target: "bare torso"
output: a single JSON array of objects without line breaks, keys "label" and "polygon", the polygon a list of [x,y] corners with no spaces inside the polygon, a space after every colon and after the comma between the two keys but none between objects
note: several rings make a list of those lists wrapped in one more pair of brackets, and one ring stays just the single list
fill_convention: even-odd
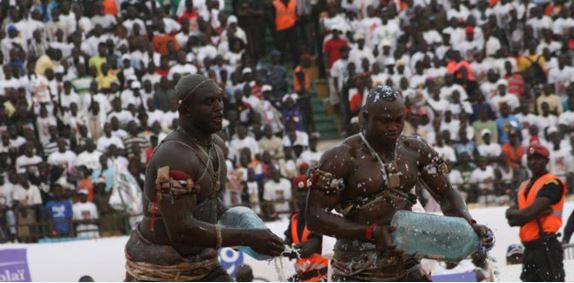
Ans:
[{"label": "bare torso", "polygon": [[[217,150],[212,150],[210,160],[214,173],[204,172],[206,166],[199,158],[200,152],[189,147],[197,148],[188,137],[178,131],[174,131],[166,138],[153,155],[146,171],[146,179],[144,191],[145,196],[143,205],[145,212],[144,218],[139,227],[141,234],[151,242],[160,245],[172,245],[167,227],[162,215],[152,215],[147,209],[155,193],[155,183],[158,168],[168,165],[173,170],[181,170],[190,175],[199,186],[195,193],[196,197],[195,205],[191,205],[187,210],[175,212],[184,218],[189,212],[198,220],[208,223],[215,224],[224,209],[222,197],[226,176],[226,168],[220,141],[213,143]],[[190,242],[183,251],[179,250],[181,256],[193,256],[213,249],[194,247],[194,243]],[[219,172],[219,176],[215,177],[215,172]],[[196,181],[204,174],[200,181]],[[215,188],[218,183],[219,189]]]},{"label": "bare torso", "polygon": [[[379,162],[373,157],[359,136],[353,136],[345,141],[349,149],[350,163],[353,167],[350,173],[345,179],[345,187],[340,199],[342,203],[357,201],[362,204],[371,201],[384,190],[388,189],[384,181]],[[396,171],[399,172],[400,183],[399,187],[394,189],[407,193],[411,193],[416,185],[418,176],[418,162],[420,153],[416,145],[416,138],[405,137],[401,137],[397,143],[396,156]],[[384,225],[389,224],[395,212],[400,209],[410,209],[411,204],[407,202],[395,202],[392,204],[386,201],[375,201],[363,208],[345,217],[355,223],[366,224],[377,224]],[[347,163],[346,157],[342,157],[341,163]]]}]

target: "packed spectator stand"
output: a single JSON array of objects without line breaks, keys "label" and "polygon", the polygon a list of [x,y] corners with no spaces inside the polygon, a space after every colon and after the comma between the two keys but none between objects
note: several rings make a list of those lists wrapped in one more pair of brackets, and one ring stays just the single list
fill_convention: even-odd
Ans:
[{"label": "packed spectator stand", "polygon": [[[118,204],[113,194],[123,186],[143,187],[145,167],[157,145],[177,124],[177,105],[173,88],[182,75],[200,73],[218,82],[226,92],[223,137],[228,147],[226,204],[250,206],[267,221],[293,210],[292,194],[304,180],[301,176],[319,161],[322,152],[318,147],[321,140],[347,137],[359,131],[361,107],[370,88],[384,83],[400,90],[408,106],[404,134],[422,136],[450,165],[449,181],[469,202],[484,205],[512,204],[519,182],[528,178],[525,161],[527,144],[539,142],[551,149],[550,171],[564,178],[572,194],[574,163],[574,80],[574,25],[572,1],[518,0],[396,0],[278,0],[270,1],[176,0],[150,1],[128,0],[7,0],[0,2],[0,136],[0,241],[32,242],[69,237],[94,237],[126,234],[138,216],[132,213],[141,203]],[[430,195],[416,188],[422,203],[429,212],[439,208]],[[121,175],[132,181],[118,185]]]}]

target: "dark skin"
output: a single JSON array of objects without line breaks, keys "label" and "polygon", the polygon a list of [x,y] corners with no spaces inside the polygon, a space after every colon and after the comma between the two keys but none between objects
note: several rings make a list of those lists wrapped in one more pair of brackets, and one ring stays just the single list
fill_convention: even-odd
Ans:
[{"label": "dark skin", "polygon": [[[167,196],[162,198],[158,203],[160,212],[155,224],[155,232],[150,231],[150,223],[151,215],[147,212],[139,228],[143,236],[156,244],[173,246],[183,257],[198,255],[203,258],[211,258],[217,256],[217,252],[215,248],[217,239],[215,225],[224,210],[221,199],[227,174],[223,158],[211,158],[213,168],[222,167],[218,176],[221,186],[218,194],[213,186],[216,180],[212,180],[212,175],[208,174],[198,183],[200,189],[193,194],[188,194],[173,200]],[[213,146],[218,147],[224,153],[224,142],[214,134],[222,129],[223,105],[223,92],[213,81],[205,83],[186,98],[178,108],[179,116],[179,125],[184,131],[174,131],[168,137],[191,145],[194,138],[200,144],[209,143],[213,138]],[[152,199],[158,167],[170,166],[170,170],[180,170],[197,180],[204,170],[205,166],[189,148],[179,143],[171,142],[161,146],[157,149],[149,163],[146,175],[144,207],[148,207],[148,200]],[[249,246],[259,253],[277,256],[283,251],[283,244],[281,239],[268,230],[221,228],[222,247],[242,245]]]},{"label": "dark skin", "polygon": [[[551,206],[551,200],[546,197],[537,197],[531,206],[521,209],[514,206],[506,210],[506,217],[510,226],[521,226],[548,213],[551,213],[550,204]],[[542,156],[534,154],[527,157],[527,163],[528,169],[530,169],[533,175],[532,180],[536,180],[548,172],[546,169],[549,160]]]},{"label": "dark skin", "polygon": [[[377,224],[374,232],[373,239],[378,252],[387,253],[397,250],[390,237],[392,230],[388,225],[397,209],[385,201],[378,201],[372,205],[366,206],[346,218],[329,213],[338,203],[350,198],[355,199],[376,195],[385,187],[378,164],[370,155],[358,134],[348,138],[341,144],[326,152],[321,158],[319,169],[333,174],[337,178],[343,178],[345,182],[345,189],[329,196],[318,190],[311,190],[308,196],[306,213],[309,230],[339,239],[365,240],[365,232],[370,224]],[[459,194],[450,186],[446,175],[428,173],[423,169],[437,154],[430,146],[418,139],[401,136],[405,118],[405,103],[400,98],[392,102],[367,99],[366,110],[362,112],[364,136],[381,158],[387,162],[391,160],[391,154],[396,150],[396,161],[390,171],[401,172],[399,190],[409,192],[419,180],[424,183],[431,194],[439,203],[445,215],[464,218],[470,221],[472,218]],[[473,228],[480,236],[488,230],[485,226],[474,224]],[[404,205],[398,209],[406,209],[410,210],[410,206]],[[407,168],[417,168],[409,171]]]}]

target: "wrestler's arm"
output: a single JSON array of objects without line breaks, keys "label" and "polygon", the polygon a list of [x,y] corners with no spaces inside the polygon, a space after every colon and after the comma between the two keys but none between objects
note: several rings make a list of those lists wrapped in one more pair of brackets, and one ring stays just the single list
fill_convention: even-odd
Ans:
[{"label": "wrestler's arm", "polygon": [[440,159],[436,151],[420,138],[409,141],[411,147],[419,152],[419,175],[421,179],[426,186],[429,192],[439,204],[444,215],[459,217],[466,219],[480,238],[487,251],[494,245],[494,237],[491,230],[487,227],[476,223],[471,216],[465,203],[460,194],[453,189],[448,179],[448,172],[441,172],[441,168],[444,161]]},{"label": "wrestler's arm", "polygon": [[[173,246],[179,251],[185,251],[191,244],[195,247],[216,248],[218,240],[216,225],[199,220],[194,217],[192,213],[193,209],[196,205],[196,195],[193,193],[174,198],[167,194],[163,194],[162,198],[158,202],[160,213],[165,224],[168,234]],[[245,229],[221,228],[221,246],[234,246],[243,245],[252,247],[258,252],[271,255],[279,255],[283,250],[283,246],[281,240],[273,234],[267,230],[255,229]],[[200,175],[201,166],[197,160],[190,160],[189,155],[182,155],[181,153],[187,150],[180,145],[173,147],[164,146],[159,148],[150,162],[150,169],[146,177],[146,181],[155,182],[153,176],[159,167],[170,166],[170,170],[180,170],[191,176],[196,176]]]},{"label": "wrestler's arm", "polygon": [[321,254],[322,242],[322,236],[318,234],[312,233],[309,237],[307,241],[299,244],[294,247],[299,248],[300,248],[300,253],[301,257],[306,258],[311,256],[315,253]]},{"label": "wrestler's arm", "polygon": [[[327,195],[321,190],[314,188],[310,188],[307,198],[306,213],[305,217],[307,220],[308,229],[314,232],[333,237],[360,240],[365,240],[365,232],[368,226],[352,222],[330,212],[339,202],[341,197],[342,191],[338,191],[331,195]],[[335,178],[347,178],[349,174],[352,170],[351,157],[349,153],[350,148],[347,144],[342,144],[324,153],[321,159],[318,169],[333,174]]]},{"label": "wrestler's arm", "polygon": [[[225,191],[226,185],[225,181],[227,177],[227,168],[224,162],[220,165],[221,167],[221,174],[220,178],[222,178],[222,182],[220,182],[220,187],[219,191],[217,195],[218,219],[222,216],[221,215],[229,208],[225,205],[224,198]],[[223,161],[225,161],[225,158],[228,154],[228,149],[225,144],[224,140],[218,135],[213,135],[213,140],[216,146],[220,148],[224,156]]]},{"label": "wrestler's arm", "polygon": [[464,201],[458,192],[455,191],[448,180],[448,173],[441,173],[437,162],[440,158],[437,152],[433,149],[425,142],[419,139],[412,139],[408,141],[408,146],[420,153],[419,154],[419,176],[422,182],[426,185],[427,189],[432,196],[439,204],[444,215],[451,216],[461,217],[470,222],[472,221],[472,217],[469,212]]}]

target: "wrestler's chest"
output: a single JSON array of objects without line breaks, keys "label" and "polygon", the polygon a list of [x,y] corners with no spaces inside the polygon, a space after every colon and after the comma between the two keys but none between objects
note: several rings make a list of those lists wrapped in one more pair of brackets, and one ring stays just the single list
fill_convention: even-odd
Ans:
[{"label": "wrestler's chest", "polygon": [[350,189],[349,192],[353,195],[368,195],[379,192],[383,189],[391,187],[402,191],[409,192],[416,185],[418,171],[417,160],[411,156],[400,156],[396,162],[385,164],[385,169],[386,175],[381,168],[381,163],[367,156],[364,158],[357,160],[353,173],[349,179],[347,185]]},{"label": "wrestler's chest", "polygon": [[208,174],[196,182],[195,191],[198,201],[209,200],[213,200],[217,198],[218,193],[222,190],[225,183],[225,179],[221,177],[217,172],[212,174]]},{"label": "wrestler's chest", "polygon": [[[195,191],[198,201],[209,200],[216,199],[219,192],[224,189],[225,184],[226,180],[226,171],[224,167],[220,170],[217,163],[213,161],[212,167],[201,170],[198,173],[195,182]],[[225,165],[223,162],[223,167]]]}]

